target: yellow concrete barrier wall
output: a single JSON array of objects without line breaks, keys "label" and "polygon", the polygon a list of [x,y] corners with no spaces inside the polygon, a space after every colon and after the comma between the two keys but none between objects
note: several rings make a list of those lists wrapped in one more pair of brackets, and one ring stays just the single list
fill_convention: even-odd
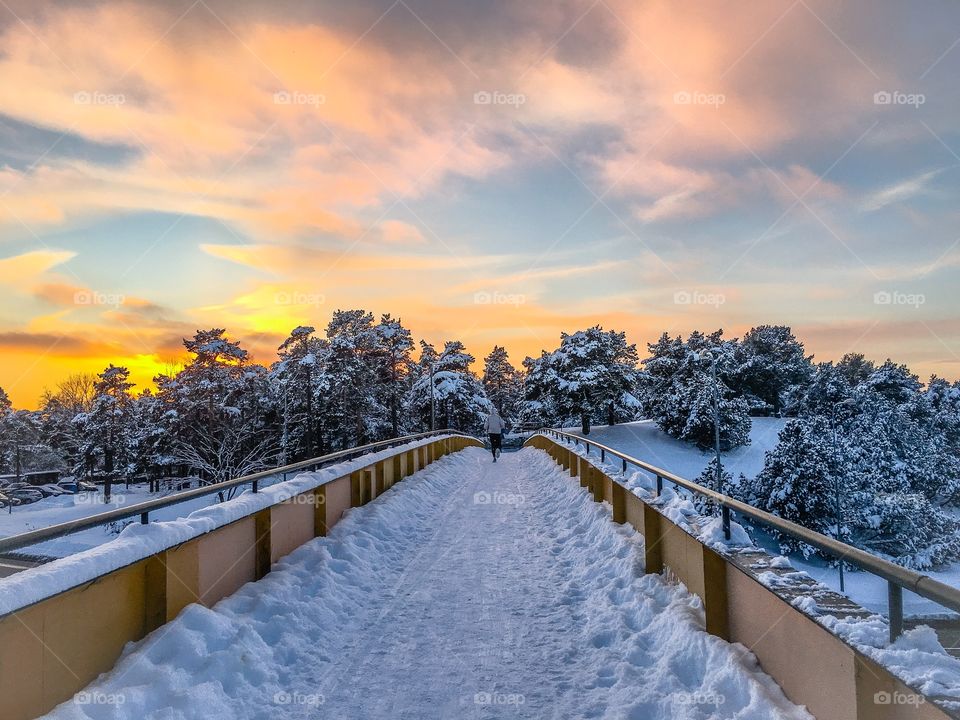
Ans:
[{"label": "yellow concrete barrier wall", "polygon": [[[316,536],[327,533],[351,506],[351,475],[336,479],[316,489],[228,524],[172,548],[0,618],[0,720],[31,720],[69,699],[99,675],[111,669],[127,642],[138,640],[175,617],[187,604],[196,603],[211,606],[246,583],[261,578],[273,563]],[[360,472],[371,487],[370,499],[426,463],[469,446],[483,447],[473,438],[455,437],[401,452]]]},{"label": "yellow concrete barrier wall", "polygon": [[314,512],[312,492],[296,496],[289,501],[272,507],[271,512],[271,564],[275,562],[315,537]]}]

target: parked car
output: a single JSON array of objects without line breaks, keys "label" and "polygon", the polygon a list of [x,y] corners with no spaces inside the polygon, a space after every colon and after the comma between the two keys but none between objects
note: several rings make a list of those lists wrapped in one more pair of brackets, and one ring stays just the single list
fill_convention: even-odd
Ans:
[{"label": "parked car", "polygon": [[81,481],[78,483],[80,492],[93,492],[97,491],[97,487],[95,484],[85,481]]},{"label": "parked car", "polygon": [[24,488],[28,488],[33,487],[28,483],[19,481],[9,483],[6,487],[7,490],[12,490]]},{"label": "parked car", "polygon": [[35,502],[41,500],[44,496],[39,490],[31,488],[16,488],[7,492],[7,495],[12,498],[19,500],[21,504],[26,504]]},{"label": "parked car", "polygon": [[44,497],[59,496],[69,493],[66,490],[55,484],[44,484],[46,485],[36,486],[36,489],[42,493]]},{"label": "parked car", "polygon": [[4,492],[0,492],[0,508],[5,508],[9,506],[16,506],[20,504],[20,501],[16,498],[12,497],[8,495]]}]

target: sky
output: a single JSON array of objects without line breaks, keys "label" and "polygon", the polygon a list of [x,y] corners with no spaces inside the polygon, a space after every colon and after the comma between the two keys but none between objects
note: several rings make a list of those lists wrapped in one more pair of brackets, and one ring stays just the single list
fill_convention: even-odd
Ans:
[{"label": "sky", "polygon": [[391,313],[431,343],[458,338],[480,359],[496,344],[506,345],[514,361],[558,346],[560,334],[596,324],[625,331],[642,352],[660,334],[721,328],[734,337],[759,324],[789,324],[819,361],[851,352],[906,363],[921,376],[960,377],[960,125],[960,4],[945,0],[912,4],[879,0],[728,2],[693,0],[490,0],[355,0],[349,3],[229,0],[122,2],[0,0],[0,384],[19,407],[34,407],[42,391],[74,372],[100,372],[109,362],[128,366],[140,387],[184,357],[181,339],[201,328],[224,327],[262,362],[269,362],[283,338],[300,323],[322,329],[338,307]]}]

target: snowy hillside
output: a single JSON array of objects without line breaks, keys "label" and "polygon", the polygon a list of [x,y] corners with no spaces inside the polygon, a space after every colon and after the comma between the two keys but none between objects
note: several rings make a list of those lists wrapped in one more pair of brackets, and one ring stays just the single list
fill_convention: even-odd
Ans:
[{"label": "snowy hillside", "polygon": [[[589,439],[606,445],[694,481],[714,456],[711,451],[703,451],[692,445],[670,437],[657,428],[653,421],[642,421],[613,426],[597,426],[589,434]],[[751,444],[721,454],[725,467],[736,479],[741,473],[753,478],[763,467],[765,453],[776,446],[778,433],[785,423],[782,418],[752,418]],[[856,572],[847,565],[845,593],[859,604],[873,611],[886,614],[887,609],[887,582],[864,572]],[[797,554],[789,556],[793,565],[834,590],[839,591],[839,578],[837,568],[815,558],[808,560]],[[946,614],[947,610],[906,590],[904,596],[904,609],[908,616],[928,616]],[[952,564],[926,572],[932,577],[942,582],[960,587],[960,564]],[[777,543],[764,533],[754,528],[748,528],[755,543],[778,555]],[[581,435],[578,428],[569,428],[568,431]]]}]

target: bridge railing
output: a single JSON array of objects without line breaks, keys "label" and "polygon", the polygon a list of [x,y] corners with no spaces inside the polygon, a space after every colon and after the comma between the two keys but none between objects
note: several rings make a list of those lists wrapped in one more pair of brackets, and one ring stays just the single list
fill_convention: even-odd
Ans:
[{"label": "bridge railing", "polygon": [[[244,585],[262,579],[283,558],[310,541],[329,534],[350,509],[365,506],[408,477],[448,455],[482,442],[464,433],[443,430],[379,442],[240,477],[230,482],[187,491],[4,540],[5,548],[18,548],[139,514],[147,522],[151,512],[226,489],[248,485],[259,494],[244,493],[219,505],[198,509],[171,522],[156,519],[143,529],[136,525],[103,545],[0,579],[0,716],[5,720],[29,720],[70,699],[97,676],[113,667],[125,648],[175,618],[187,606],[196,603],[209,608]],[[258,487],[265,478],[312,469],[320,470],[271,487]]]},{"label": "bridge railing", "polygon": [[224,482],[211,484],[134,504],[27,532],[0,538],[0,553],[12,552],[40,543],[74,534],[82,531],[139,516],[141,524],[149,524],[150,513],[198,498],[216,494],[249,485],[254,493],[258,492],[260,481],[278,476],[285,480],[288,474],[303,471],[313,471],[325,466],[396,446],[441,435],[473,436],[451,430],[436,430],[367,444],[294,463],[249,474]]},{"label": "bridge railing", "polygon": [[619,459],[625,473],[628,466],[634,466],[656,477],[657,496],[661,495],[664,480],[715,502],[721,509],[724,536],[730,539],[730,516],[732,512],[808,544],[844,562],[848,562],[886,581],[888,586],[888,611],[891,643],[903,632],[903,607],[902,590],[906,589],[951,610],[960,613],[960,589],[894,563],[718,492],[610,447],[575,434],[555,429],[540,429],[541,433],[574,445],[584,444],[587,453],[594,447],[600,454],[601,462],[606,462],[608,456]]}]

